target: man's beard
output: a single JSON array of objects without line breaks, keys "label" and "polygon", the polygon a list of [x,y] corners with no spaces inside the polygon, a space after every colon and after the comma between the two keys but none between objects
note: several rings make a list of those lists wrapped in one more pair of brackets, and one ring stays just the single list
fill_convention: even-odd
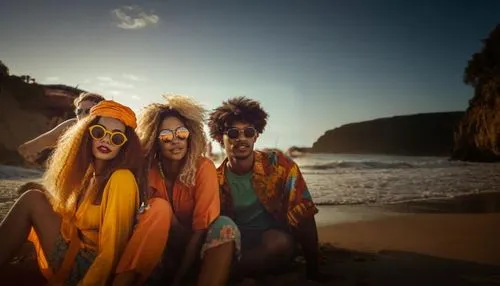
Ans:
[{"label": "man's beard", "polygon": [[253,151],[254,150],[250,151],[248,154],[242,155],[236,155],[233,157],[237,160],[238,160],[242,161],[247,159],[252,155]]},{"label": "man's beard", "polygon": [[[249,158],[253,153],[253,145],[246,143],[238,143],[240,144],[236,144],[233,152],[235,160],[245,160]],[[240,146],[244,146],[248,148],[247,154],[238,154],[238,151],[237,151]]]}]

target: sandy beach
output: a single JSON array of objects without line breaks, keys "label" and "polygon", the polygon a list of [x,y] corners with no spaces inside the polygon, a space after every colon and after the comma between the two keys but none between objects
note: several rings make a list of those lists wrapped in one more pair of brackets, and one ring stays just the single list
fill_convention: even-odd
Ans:
[{"label": "sandy beach", "polygon": [[[500,193],[470,195],[447,199],[440,199],[385,205],[319,206],[320,211],[316,218],[318,223],[322,257],[322,271],[333,275],[332,280],[324,285],[500,285]],[[26,181],[37,180],[41,173],[20,168],[0,166],[0,218],[3,218],[17,196],[15,189]],[[20,262],[18,257],[0,270],[0,281],[9,281],[6,285],[38,285],[42,282],[30,253],[24,252]],[[303,279],[303,264],[300,258],[285,274],[245,280],[237,285],[319,285]],[[21,277],[15,282],[10,282],[14,277]]]}]

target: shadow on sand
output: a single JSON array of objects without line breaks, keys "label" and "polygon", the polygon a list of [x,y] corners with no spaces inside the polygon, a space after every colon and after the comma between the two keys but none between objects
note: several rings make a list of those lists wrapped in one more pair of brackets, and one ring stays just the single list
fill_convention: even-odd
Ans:
[{"label": "shadow on sand", "polygon": [[[500,285],[500,266],[479,264],[465,261],[441,258],[413,253],[387,250],[375,254],[356,252],[336,248],[325,243],[321,248],[323,262],[322,268],[324,272],[332,275],[332,280],[324,284],[306,281],[303,276],[304,265],[299,258],[289,269],[283,269],[283,274],[250,279],[230,284],[240,286],[263,285],[275,286],[286,285],[302,286],[313,285],[375,285],[394,286],[407,285],[411,286],[432,285],[452,285],[456,286],[469,285]],[[31,254],[26,254],[20,258],[0,268],[0,279],[2,285],[44,285],[44,280],[37,268],[36,263]]]}]

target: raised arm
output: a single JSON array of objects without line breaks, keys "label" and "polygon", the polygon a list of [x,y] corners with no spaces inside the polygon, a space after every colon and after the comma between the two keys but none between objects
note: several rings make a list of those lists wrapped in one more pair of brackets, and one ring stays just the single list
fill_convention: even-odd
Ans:
[{"label": "raised arm", "polygon": [[54,147],[57,143],[59,138],[66,130],[78,121],[74,118],[65,121],[61,123],[52,129],[46,132],[31,140],[24,143],[18,147],[19,154],[23,156],[28,162],[34,162],[40,152],[47,148]]}]

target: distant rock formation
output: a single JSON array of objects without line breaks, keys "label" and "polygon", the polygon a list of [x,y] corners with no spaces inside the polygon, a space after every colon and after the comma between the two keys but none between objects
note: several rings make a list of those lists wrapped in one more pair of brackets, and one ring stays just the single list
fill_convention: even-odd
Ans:
[{"label": "distant rock formation", "polygon": [[287,149],[286,153],[289,157],[296,158],[304,156],[308,153],[311,153],[312,149],[309,147],[301,147],[293,146]]},{"label": "distant rock formation", "polygon": [[452,152],[454,144],[454,133],[465,112],[443,112],[441,113],[431,113],[399,116],[377,119],[369,121],[347,124],[335,129],[328,131],[323,135],[313,144],[312,151],[316,153],[384,154],[418,156],[449,156]]},{"label": "distant rock formation", "polygon": [[455,148],[452,155],[452,159],[471,161],[496,162],[500,161],[500,23],[490,34],[488,38],[482,41],[484,45],[481,51],[473,55],[464,71],[464,83],[468,84],[474,87],[474,96],[469,102],[469,106],[463,119],[460,124],[455,137]]},{"label": "distant rock formation", "polygon": [[22,165],[24,161],[17,152],[17,147],[21,144],[51,129],[61,122],[74,116],[73,100],[83,91],[78,89],[62,85],[42,85],[34,83],[27,83],[20,77],[9,75],[4,73],[0,78],[0,164]]},{"label": "distant rock formation", "polygon": [[277,148],[259,148],[261,149],[257,149],[257,151],[268,152],[275,152],[284,153],[281,149]]}]

